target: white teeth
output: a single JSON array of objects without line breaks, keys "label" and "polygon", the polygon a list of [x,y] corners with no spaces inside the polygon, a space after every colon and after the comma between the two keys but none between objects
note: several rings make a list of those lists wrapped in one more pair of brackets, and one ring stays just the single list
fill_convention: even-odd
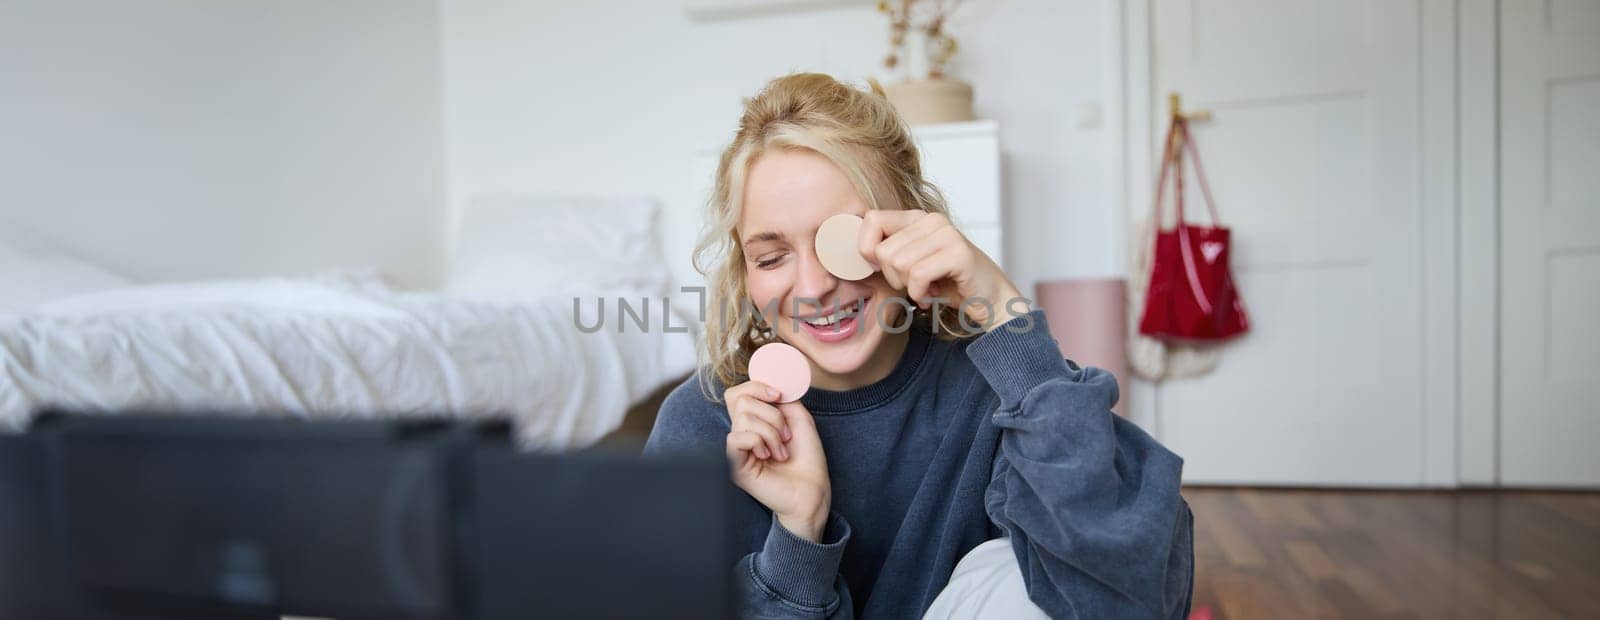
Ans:
[{"label": "white teeth", "polygon": [[835,313],[830,315],[808,319],[804,321],[815,326],[827,326],[835,324],[841,318],[839,314]]},{"label": "white teeth", "polygon": [[820,327],[832,326],[842,319],[853,316],[859,311],[859,304],[853,303],[849,306],[838,310],[831,314],[819,317],[804,319],[805,323]]}]

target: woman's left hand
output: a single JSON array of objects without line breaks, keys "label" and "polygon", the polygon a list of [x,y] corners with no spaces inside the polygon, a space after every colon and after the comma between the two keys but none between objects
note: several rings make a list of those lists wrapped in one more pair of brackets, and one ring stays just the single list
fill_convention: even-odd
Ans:
[{"label": "woman's left hand", "polygon": [[880,269],[891,286],[906,291],[911,302],[927,308],[933,298],[943,298],[944,303],[957,307],[985,331],[1027,311],[1026,302],[1014,302],[1023,296],[994,261],[957,230],[946,215],[918,210],[895,210],[871,209],[864,215],[857,250]]}]

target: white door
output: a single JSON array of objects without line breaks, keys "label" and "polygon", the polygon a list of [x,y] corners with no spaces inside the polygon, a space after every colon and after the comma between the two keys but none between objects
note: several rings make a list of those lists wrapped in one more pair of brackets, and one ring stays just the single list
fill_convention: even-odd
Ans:
[{"label": "white door", "polygon": [[[1404,485],[1424,482],[1423,349],[1423,247],[1420,144],[1421,86],[1423,12],[1418,2],[1297,0],[1170,1],[1153,2],[1154,121],[1164,134],[1167,92],[1180,91],[1187,107],[1211,109],[1214,119],[1192,127],[1223,221],[1234,229],[1234,271],[1252,321],[1252,332],[1225,348],[1219,368],[1204,377],[1164,381],[1156,391],[1156,418],[1162,440],[1185,458],[1188,482],[1303,485]],[[1191,178],[1190,221],[1205,219]]]},{"label": "white door", "polygon": [[1501,483],[1539,486],[1600,485],[1600,340],[1600,0],[1502,0],[1501,5],[1501,326],[1500,473]]}]

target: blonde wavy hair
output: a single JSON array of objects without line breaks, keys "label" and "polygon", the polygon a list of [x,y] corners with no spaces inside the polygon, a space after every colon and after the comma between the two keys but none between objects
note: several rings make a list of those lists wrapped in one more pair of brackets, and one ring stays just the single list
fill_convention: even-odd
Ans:
[{"label": "blonde wavy hair", "polygon": [[[871,209],[915,209],[948,215],[948,209],[940,191],[922,176],[919,154],[907,128],[876,82],[871,80],[869,93],[821,73],[797,73],[773,79],[756,96],[745,99],[736,135],[721,154],[713,190],[707,204],[707,223],[693,253],[694,266],[708,281],[706,324],[700,349],[700,385],[708,400],[719,401],[712,379],[727,387],[746,381],[749,357],[759,347],[778,338],[756,321],[757,315],[749,311],[745,258],[737,235],[747,170],[763,153],[773,150],[809,150],[827,158],[842,171]],[[962,324],[958,308],[942,306],[936,318],[920,308],[913,313],[912,328],[932,329],[940,338],[953,339],[977,335]]]}]

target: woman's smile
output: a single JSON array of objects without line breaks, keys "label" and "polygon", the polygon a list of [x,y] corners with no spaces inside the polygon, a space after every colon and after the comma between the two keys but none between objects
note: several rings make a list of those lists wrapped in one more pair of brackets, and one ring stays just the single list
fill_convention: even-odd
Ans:
[{"label": "woman's smile", "polygon": [[857,333],[862,319],[871,320],[861,312],[867,305],[866,300],[858,299],[847,303],[833,305],[834,311],[798,317],[801,327],[813,338],[821,342],[829,344],[844,342]]}]

